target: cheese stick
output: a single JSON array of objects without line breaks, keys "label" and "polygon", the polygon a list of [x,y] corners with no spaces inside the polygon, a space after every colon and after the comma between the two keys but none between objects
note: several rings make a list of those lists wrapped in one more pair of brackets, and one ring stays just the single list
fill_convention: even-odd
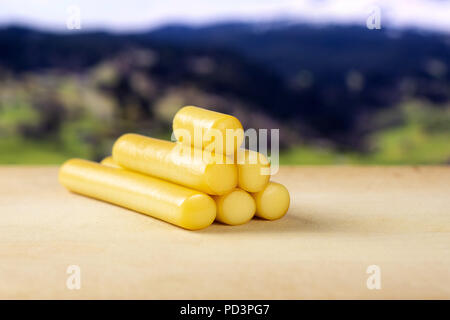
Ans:
[{"label": "cheese stick", "polygon": [[269,182],[267,186],[261,191],[257,193],[253,193],[252,196],[254,197],[256,204],[256,211],[255,215],[261,218],[271,220],[275,220],[280,218],[284,216],[288,210],[290,203],[290,198],[288,190],[282,185],[278,183],[274,182]]},{"label": "cheese stick", "polygon": [[212,111],[205,109],[192,106],[185,106],[178,111],[174,117],[173,122],[173,130],[177,141],[199,148],[204,149],[221,154],[235,154],[242,143],[244,138],[244,134],[242,125],[238,119],[230,115]]},{"label": "cheese stick", "polygon": [[216,202],[217,209],[217,213],[216,220],[223,223],[231,225],[238,225],[243,224],[251,220],[255,214],[256,206],[255,201],[251,195],[245,191],[238,188],[232,191],[225,195],[217,196],[213,196]]},{"label": "cheese stick", "polygon": [[270,164],[266,157],[261,153],[250,150],[240,149],[237,154],[236,158],[236,162],[238,167],[238,186],[242,189],[249,192],[258,192],[264,189],[268,183],[270,178]]},{"label": "cheese stick", "polygon": [[233,159],[228,159],[222,155],[213,155],[207,152],[177,143],[147,137],[135,134],[125,134],[118,139],[114,144],[112,153],[114,161],[124,168],[146,174],[166,180],[214,195],[219,195],[226,194],[237,186],[237,181],[238,177],[237,166],[233,163]]},{"label": "cheese stick", "polygon": [[155,178],[120,169],[108,167],[94,162],[78,159],[73,159],[64,163],[60,169],[59,178],[60,183],[73,192],[108,202],[146,214],[189,230],[195,230],[207,227],[214,221],[216,214],[216,205],[214,200],[209,196],[201,192],[190,189]]},{"label": "cheese stick", "polygon": [[105,158],[100,162],[103,165],[110,167],[117,168],[123,168],[115,162],[111,156],[109,156]]},{"label": "cheese stick", "polygon": [[[217,211],[216,220],[225,224],[232,225],[238,225],[243,224],[251,220],[255,214],[256,206],[254,198],[247,192],[241,189],[237,188],[226,194],[219,196],[212,196],[216,203]],[[115,168],[122,168],[110,156],[101,161],[101,164]]]}]

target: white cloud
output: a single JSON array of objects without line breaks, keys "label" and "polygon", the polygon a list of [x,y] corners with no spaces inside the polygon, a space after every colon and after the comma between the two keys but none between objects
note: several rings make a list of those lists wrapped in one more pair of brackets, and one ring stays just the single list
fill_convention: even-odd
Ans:
[{"label": "white cloud", "polygon": [[201,0],[129,0],[125,1],[91,0],[16,0],[14,1],[2,1],[0,8],[0,24],[22,23],[57,29],[64,29],[67,15],[66,9],[70,5],[76,5],[80,6],[83,23],[83,28],[109,28],[121,31],[146,28],[169,22],[207,23],[219,20],[235,19],[252,20],[274,19],[281,17],[298,19],[302,21],[322,24],[331,23],[352,23],[365,25],[371,6],[376,5],[381,8],[382,18],[382,26],[411,27],[434,29],[450,32],[450,1],[426,0],[272,0],[233,0],[223,1]]}]

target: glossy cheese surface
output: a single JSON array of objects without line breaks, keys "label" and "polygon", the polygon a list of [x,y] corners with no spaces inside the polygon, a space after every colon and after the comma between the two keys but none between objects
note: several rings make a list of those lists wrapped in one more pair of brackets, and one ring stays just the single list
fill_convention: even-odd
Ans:
[{"label": "glossy cheese surface", "polygon": [[73,192],[111,203],[143,213],[186,229],[195,230],[207,227],[214,221],[216,214],[216,203],[209,195],[155,178],[115,168],[105,166],[94,162],[78,159],[72,159],[62,165],[59,172],[59,182]]},{"label": "glossy cheese surface", "polygon": [[258,192],[264,189],[268,183],[270,178],[270,164],[266,157],[261,153],[249,150],[240,149],[237,154],[236,158],[236,162],[238,167],[238,186],[242,189],[249,192]]},{"label": "glossy cheese surface", "polygon": [[237,186],[238,173],[237,166],[233,163],[233,159],[228,159],[222,155],[215,155],[178,143],[156,139],[135,134],[125,134],[118,139],[113,147],[113,159],[121,166],[128,169],[153,176],[214,195],[226,194]]},{"label": "glossy cheese surface", "polygon": [[280,218],[284,216],[289,209],[290,201],[290,196],[287,188],[280,184],[275,182],[269,182],[267,186],[261,191],[257,193],[252,194],[256,202],[256,216],[269,220],[275,220]]},{"label": "glossy cheese surface", "polygon": [[212,197],[215,199],[217,207],[217,213],[216,220],[223,223],[231,225],[238,225],[243,224],[251,220],[255,214],[256,206],[254,198],[248,193],[241,189],[237,188],[226,195]]},{"label": "glossy cheese surface", "polygon": [[121,166],[117,164],[111,156],[109,156],[105,158],[100,162],[103,165],[110,167],[117,168],[122,168]]},{"label": "glossy cheese surface", "polygon": [[234,154],[242,144],[244,138],[244,134],[242,125],[238,119],[230,115],[225,114],[193,106],[187,106],[180,109],[176,114],[173,120],[173,130],[177,141],[202,149],[206,149],[210,151],[222,154]]},{"label": "glossy cheese surface", "polygon": [[[252,219],[256,210],[256,204],[254,198],[247,192],[241,189],[237,188],[226,194],[219,196],[212,196],[216,203],[217,211],[216,220],[225,224],[232,225],[238,225],[246,223]],[[101,164],[107,166],[115,168],[122,168],[110,156],[102,160]]]}]

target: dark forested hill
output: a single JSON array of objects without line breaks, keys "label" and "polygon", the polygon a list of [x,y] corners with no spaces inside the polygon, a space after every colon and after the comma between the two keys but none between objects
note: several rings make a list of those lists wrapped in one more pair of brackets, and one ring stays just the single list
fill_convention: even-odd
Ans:
[{"label": "dark forested hill", "polygon": [[[305,25],[281,23],[271,24],[254,24],[229,23],[202,27],[169,26],[143,33],[129,34],[112,34],[104,32],[83,32],[56,34],[17,27],[0,29],[0,75],[55,70],[61,72],[82,74],[95,66],[136,49],[149,49],[156,58],[151,64],[135,66],[154,81],[162,93],[173,87],[192,87],[208,94],[222,97],[221,111],[227,108],[226,101],[235,101],[249,112],[259,112],[279,123],[289,123],[303,135],[311,135],[327,139],[341,146],[357,146],[367,129],[360,124],[375,111],[392,106],[408,98],[424,98],[438,104],[450,100],[450,39],[448,35],[410,31],[370,30],[361,27],[343,26],[314,27]],[[130,88],[131,70],[121,68],[121,81],[109,89],[119,102],[134,95]],[[150,118],[155,100],[137,98]]]}]

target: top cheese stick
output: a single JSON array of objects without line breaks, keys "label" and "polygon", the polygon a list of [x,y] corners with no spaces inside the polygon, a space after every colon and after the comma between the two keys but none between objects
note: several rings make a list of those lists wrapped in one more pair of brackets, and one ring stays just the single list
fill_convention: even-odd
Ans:
[{"label": "top cheese stick", "polygon": [[234,154],[244,140],[244,134],[242,125],[238,119],[230,115],[212,111],[205,109],[192,106],[185,106],[177,112],[173,120],[173,129],[176,139],[180,142],[193,146],[197,148],[206,149],[213,152],[221,154]]},{"label": "top cheese stick", "polygon": [[112,154],[114,161],[121,166],[128,169],[153,176],[204,192],[213,195],[219,195],[226,194],[237,186],[238,175],[237,166],[233,163],[233,159],[229,159],[222,155],[213,155],[207,152],[177,143],[156,139],[135,134],[125,134],[118,139],[114,144]]}]

